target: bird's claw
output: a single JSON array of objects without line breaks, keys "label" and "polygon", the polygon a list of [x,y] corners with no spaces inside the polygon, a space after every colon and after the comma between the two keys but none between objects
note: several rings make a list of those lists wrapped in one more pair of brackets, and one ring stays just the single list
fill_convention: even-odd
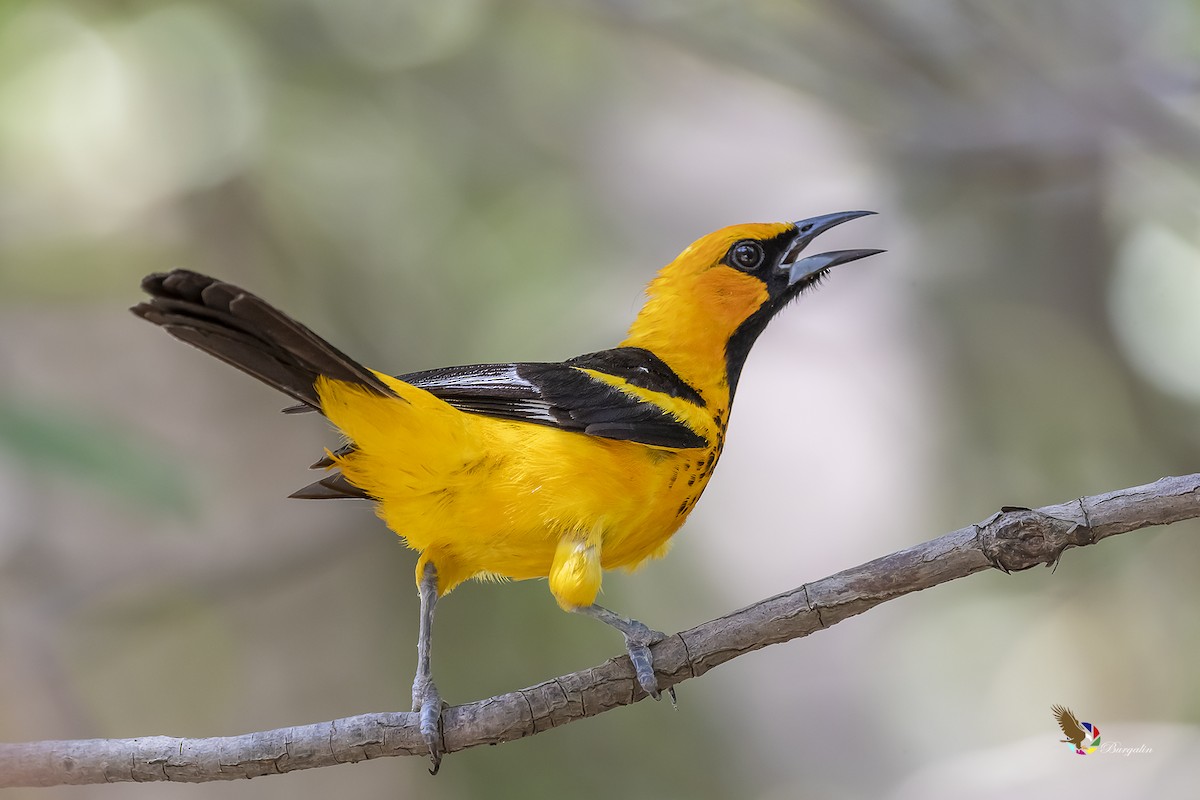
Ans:
[{"label": "bird's claw", "polygon": [[[631,629],[625,633],[625,642],[628,655],[633,665],[638,682],[642,689],[655,700],[661,700],[661,695],[655,674],[650,646],[666,638],[666,634],[652,629],[640,622],[631,621]],[[673,706],[677,705],[673,687],[668,687],[667,691]]]},{"label": "bird's claw", "polygon": [[442,744],[441,727],[443,704],[438,691],[432,680],[416,681],[413,688],[413,711],[419,713],[419,731],[429,751],[432,765],[429,771],[431,775],[437,775],[444,752]]}]

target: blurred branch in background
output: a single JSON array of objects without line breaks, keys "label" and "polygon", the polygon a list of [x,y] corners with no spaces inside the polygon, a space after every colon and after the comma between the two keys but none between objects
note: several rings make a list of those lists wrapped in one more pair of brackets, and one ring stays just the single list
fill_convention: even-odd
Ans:
[{"label": "blurred branch in background", "polygon": [[[993,567],[1008,572],[1057,563],[1066,548],[1090,545],[1114,535],[1200,517],[1200,473],[1036,509],[1006,508],[983,522],[797,588],[666,638],[652,649],[662,688],[676,685],[746,653],[812,634],[888,601]],[[0,744],[0,787],[151,781],[202,782],[250,778],[397,755],[427,755],[415,713],[386,712],[230,737],[191,739],[156,736],[119,740],[87,740]],[[626,656],[515,692],[447,709],[444,716],[445,752],[516,740],[645,699]]]}]

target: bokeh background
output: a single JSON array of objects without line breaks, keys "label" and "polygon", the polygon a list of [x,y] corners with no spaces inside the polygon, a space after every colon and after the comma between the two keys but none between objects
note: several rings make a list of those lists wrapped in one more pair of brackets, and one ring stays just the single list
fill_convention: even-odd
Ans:
[{"label": "bokeh background", "polygon": [[[415,657],[414,559],[362,504],[287,501],[316,455],[336,440],[320,419],[278,415],[284,398],[128,315],[143,273],[179,266],[213,273],[263,294],[374,367],[400,373],[450,363],[555,359],[614,345],[640,304],[643,284],[693,238],[731,222],[790,219],[857,207],[882,212],[822,237],[825,247],[887,247],[890,253],[844,268],[772,324],[746,365],[723,463],[668,559],[606,580],[604,603],[670,632],[987,516],[1003,504],[1035,506],[1200,470],[1200,11],[1196,0],[656,3],[341,0],[30,2],[0,3],[0,739],[223,735],[406,707]],[[932,798],[1189,795],[1200,778],[1199,526],[1184,524],[1069,552],[1055,571],[980,575],[895,602],[812,637],[747,656],[680,688],[680,709],[648,702],[516,743],[451,755],[435,780],[420,759],[394,759],[231,784],[85,787],[11,793],[11,798],[215,797]],[[541,582],[466,585],[440,605],[434,670],[451,704],[489,696],[600,662],[622,648],[609,629],[559,612]],[[1065,703],[1115,741],[1153,753],[1078,759],[1059,744],[1050,704]]]}]

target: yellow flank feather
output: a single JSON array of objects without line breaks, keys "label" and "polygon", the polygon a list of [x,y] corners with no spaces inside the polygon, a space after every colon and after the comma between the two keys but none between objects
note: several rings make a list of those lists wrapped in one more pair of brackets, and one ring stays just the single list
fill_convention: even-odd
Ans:
[{"label": "yellow flank feather", "polygon": [[600,588],[602,579],[602,567],[600,553],[603,542],[603,531],[598,528],[591,531],[582,531],[564,536],[558,541],[548,577],[552,593],[561,607],[567,610],[589,605],[594,601]]}]

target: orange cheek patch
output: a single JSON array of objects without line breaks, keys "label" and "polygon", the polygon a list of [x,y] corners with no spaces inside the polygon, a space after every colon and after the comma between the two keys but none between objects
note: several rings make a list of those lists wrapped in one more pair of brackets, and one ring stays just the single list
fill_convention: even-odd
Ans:
[{"label": "orange cheek patch", "polygon": [[765,284],[757,278],[723,265],[719,265],[706,271],[697,281],[699,291],[695,294],[714,324],[725,333],[730,333],[748,317],[760,308],[769,297]]}]

